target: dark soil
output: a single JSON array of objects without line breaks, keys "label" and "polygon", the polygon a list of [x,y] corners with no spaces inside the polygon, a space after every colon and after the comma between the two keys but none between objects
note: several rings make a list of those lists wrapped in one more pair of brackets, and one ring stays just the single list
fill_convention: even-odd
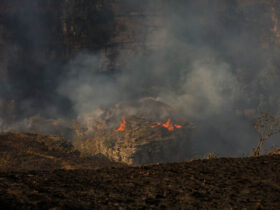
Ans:
[{"label": "dark soil", "polygon": [[146,165],[130,167],[126,165],[112,162],[101,157],[82,157],[78,151],[66,140],[60,137],[21,133],[2,133],[0,137],[0,209],[154,209],[279,209],[280,203],[280,155],[269,155],[256,158],[225,158],[205,160],[198,160],[182,163]]},{"label": "dark soil", "polygon": [[132,167],[116,167],[93,170],[64,170],[17,172],[0,172],[0,204],[3,209],[154,209],[268,209],[279,209],[280,205],[280,155],[274,155],[255,158],[226,158],[194,161],[182,163],[166,164],[160,164]]}]

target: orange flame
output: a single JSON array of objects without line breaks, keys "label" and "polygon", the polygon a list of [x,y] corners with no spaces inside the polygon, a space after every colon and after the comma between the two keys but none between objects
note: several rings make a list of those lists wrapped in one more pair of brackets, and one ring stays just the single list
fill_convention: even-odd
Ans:
[{"label": "orange flame", "polygon": [[171,123],[171,119],[169,118],[167,122],[161,125],[164,127],[168,129],[169,131],[173,131],[174,129],[174,127]]},{"label": "orange flame", "polygon": [[183,127],[184,126],[180,125],[174,124],[175,128],[179,129]]},{"label": "orange flame", "polygon": [[154,128],[158,126],[161,126],[166,128],[170,131],[174,131],[176,127],[178,129],[179,129],[183,127],[182,125],[174,124],[174,126],[171,122],[171,120],[170,117],[166,123],[163,123],[159,122],[151,126],[151,128]]},{"label": "orange flame", "polygon": [[[149,126],[152,128],[156,128],[157,126],[161,126],[168,129],[168,131],[174,131],[176,127],[176,129],[180,129],[184,126],[180,125],[171,123],[171,119],[169,118],[166,123],[158,122],[153,125]],[[118,132],[119,131],[124,131],[126,129],[127,121],[126,123],[126,118],[124,115],[122,118],[122,123],[121,123],[119,128],[118,129],[114,129],[114,131]]]},{"label": "orange flame", "polygon": [[126,118],[124,115],[122,118],[122,123],[121,123],[119,128],[117,129],[114,130],[116,131],[124,131],[126,126]]},{"label": "orange flame", "polygon": [[160,122],[155,123],[157,124],[151,125],[151,128],[154,128],[158,126],[161,126],[162,123]]}]

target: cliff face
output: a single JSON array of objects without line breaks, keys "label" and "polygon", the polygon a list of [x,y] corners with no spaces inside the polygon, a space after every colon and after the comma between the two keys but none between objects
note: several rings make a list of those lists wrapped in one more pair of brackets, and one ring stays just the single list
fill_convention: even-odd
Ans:
[{"label": "cliff face", "polygon": [[[30,57],[40,60],[48,59],[67,60],[73,55],[84,50],[92,51],[104,50],[108,57],[113,54],[108,51],[132,50],[142,50],[147,48],[147,37],[153,30],[157,30],[166,23],[162,22],[159,17],[165,12],[177,10],[180,5],[180,0],[172,3],[161,0],[151,2],[147,1],[143,1],[140,6],[135,7],[137,1],[117,0],[116,1],[110,0],[105,2],[100,0],[88,1],[90,0],[65,0],[61,1],[49,0],[44,1],[35,0],[11,1],[1,1],[0,18],[1,32],[0,37],[1,49],[1,55],[24,56],[21,60],[25,60]],[[225,23],[232,23],[230,27],[234,27],[241,32],[250,29],[250,34],[253,30],[257,35],[252,39],[257,39],[264,48],[273,45],[278,45],[278,39],[280,35],[279,28],[279,2],[271,0],[267,1],[258,0],[236,1],[229,1],[225,2],[217,0],[210,2],[201,1],[197,3],[196,7],[202,6],[200,12],[209,13],[218,12],[209,5],[219,5],[218,10]],[[8,44],[9,49],[5,48]]]},{"label": "cliff face", "polygon": [[251,30],[248,32],[253,34],[252,38],[257,40],[257,41],[263,49],[275,50],[279,50],[279,39],[278,41],[279,33],[279,20],[280,16],[279,9],[279,2],[271,0],[272,1],[264,1],[260,0],[256,1],[252,0],[243,1],[239,0],[235,9],[235,17],[228,17],[233,20],[237,17],[240,24],[244,31],[247,30]]},{"label": "cliff face", "polygon": [[[155,6],[151,9],[147,11],[145,7],[151,3],[144,1],[141,7],[135,7],[135,2],[131,1],[119,0],[115,1],[111,0],[107,1],[96,0],[92,1],[88,0],[65,0],[61,1],[49,0],[44,1],[36,0],[14,0],[12,1],[1,1],[1,7],[0,12],[1,16],[0,23],[1,28],[0,41],[1,45],[6,47],[1,50],[2,57],[10,57],[10,54],[19,59],[23,60],[29,64],[33,61],[58,62],[62,62],[67,61],[79,53],[86,51],[89,52],[98,52],[102,51],[108,59],[112,60],[116,55],[118,50],[133,49],[143,49],[146,34],[149,29],[157,26],[151,19],[155,16],[158,9]],[[17,65],[26,66],[25,62]],[[31,66],[30,69],[38,67],[36,66]]]},{"label": "cliff face", "polygon": [[[39,112],[48,117],[69,115],[72,111],[70,102],[57,94],[57,86],[65,69],[65,64],[82,51],[96,52],[104,48],[111,42],[111,38],[115,33],[115,23],[111,3],[110,1],[80,1],[30,0],[16,1],[1,1],[0,6],[0,83],[0,105],[2,114],[0,116],[6,122],[26,117]],[[49,109],[53,110],[51,116],[43,110]],[[13,115],[6,115],[7,112],[13,112]],[[14,104],[12,108],[8,104]]]},{"label": "cliff face", "polygon": [[1,28],[4,28],[1,31],[1,43],[11,43],[21,48],[26,53],[33,53],[30,55],[44,56],[50,59],[69,59],[69,56],[77,52],[87,49],[90,51],[97,51],[107,45],[114,33],[115,22],[114,21],[114,14],[112,8],[112,1],[108,1],[104,2],[99,0],[90,1],[80,0],[65,0],[61,1],[49,0],[44,1],[36,0],[27,0],[19,1],[16,0],[12,1],[1,1]]},{"label": "cliff face", "polygon": [[[142,51],[150,47],[147,42],[147,36],[168,23],[164,22],[159,18],[165,12],[169,12],[165,8],[178,10],[179,1],[172,3],[161,0],[151,2],[147,1],[143,1],[140,6],[135,7],[137,1],[111,0],[105,2],[100,0],[88,1],[90,0],[66,0],[62,1],[48,0],[45,1],[29,0],[20,1],[15,0],[11,1],[1,1],[0,18],[1,33],[0,34],[1,54],[2,60],[1,64],[2,78],[7,74],[4,69],[8,64],[8,58],[18,65],[12,68],[17,70],[21,66],[30,66],[30,70],[40,67],[41,61],[50,62],[54,60],[58,62],[65,61],[80,52],[86,50],[93,52],[102,50],[107,58],[112,60],[118,53],[130,51],[132,49]],[[239,30],[241,33],[250,30],[250,34],[256,34],[252,39],[256,39],[260,46],[264,48],[279,46],[279,19],[280,15],[278,11],[279,5],[276,1],[271,0],[267,1],[256,0],[240,1],[229,1],[225,2],[218,0],[211,2],[197,2],[197,8],[201,4],[201,12],[210,13],[215,12],[210,5],[219,5],[219,12],[226,23],[231,23],[229,30]],[[204,5],[209,4],[208,10]]]},{"label": "cliff face", "polygon": [[135,8],[133,3],[128,1],[74,0],[65,0],[61,1],[49,0],[44,1],[36,0],[12,0],[14,1],[0,1],[0,103],[1,110],[0,117],[6,122],[12,122],[17,119],[28,117],[39,112],[44,116],[49,117],[66,116],[73,111],[69,100],[61,96],[57,92],[57,86],[63,77],[63,73],[66,72],[65,65],[71,61],[75,56],[82,52],[95,53],[99,54],[101,58],[100,63],[101,69],[108,70],[113,70],[117,69],[116,57],[122,52],[129,53],[133,50],[139,49],[143,49],[145,38],[143,30],[143,26],[148,22],[145,11],[145,1],[142,7]]}]

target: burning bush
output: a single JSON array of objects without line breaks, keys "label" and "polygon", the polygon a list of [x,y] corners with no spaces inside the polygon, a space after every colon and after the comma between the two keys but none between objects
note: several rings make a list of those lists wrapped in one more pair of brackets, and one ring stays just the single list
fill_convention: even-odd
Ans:
[{"label": "burning bush", "polygon": [[[190,138],[194,126],[190,123],[180,121],[179,123],[170,117],[175,116],[170,107],[163,103],[151,99],[139,100],[135,107],[135,103],[130,104],[126,103],[117,105],[113,108],[96,111],[102,113],[94,121],[92,116],[87,116],[82,122],[76,132],[85,140],[77,141],[76,144],[82,152],[93,155],[101,153],[115,161],[122,161],[131,164],[137,164],[157,162],[181,161],[191,156],[192,151]],[[163,111],[164,115],[160,116],[158,110]],[[152,113],[151,107],[157,107]],[[96,112],[90,113],[96,117]],[[89,125],[89,129],[84,127]],[[150,105],[145,107],[143,104]]]}]

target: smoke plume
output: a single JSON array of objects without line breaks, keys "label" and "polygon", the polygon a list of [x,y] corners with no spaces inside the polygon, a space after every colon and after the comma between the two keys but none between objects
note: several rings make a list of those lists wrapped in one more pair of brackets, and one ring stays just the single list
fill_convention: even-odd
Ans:
[{"label": "smoke plume", "polygon": [[[184,0],[168,1],[163,0],[154,2],[146,1],[119,1],[120,7],[129,10],[139,8],[138,16],[130,18],[141,17],[142,24],[123,30],[130,31],[136,26],[140,32],[141,38],[135,41],[136,47],[132,44],[129,50],[125,50],[120,46],[117,50],[117,54],[109,62],[115,68],[103,68],[104,50],[89,50],[81,52],[66,63],[57,77],[57,71],[48,70],[57,65],[56,61],[47,59],[36,64],[44,69],[35,77],[40,79],[37,84],[31,81],[36,74],[28,70],[26,61],[16,63],[22,67],[8,75],[11,81],[26,81],[17,88],[8,85],[4,87],[13,95],[22,96],[22,92],[16,93],[15,89],[25,88],[32,84],[39,88],[42,98],[34,96],[32,91],[20,104],[26,116],[29,110],[34,110],[47,116],[56,117],[66,116],[65,111],[72,116],[84,115],[100,107],[111,107],[119,103],[138,100],[147,97],[151,97],[172,107],[182,118],[195,124],[197,128],[194,137],[196,153],[216,152],[221,155],[239,155],[243,153],[249,154],[257,142],[257,137],[252,125],[257,115],[263,111],[269,111],[276,115],[279,110],[279,92],[280,88],[278,68],[279,64],[275,55],[279,47],[272,41],[275,37],[275,10],[268,11],[270,7],[265,7],[261,1],[246,4],[239,1],[188,1]],[[32,47],[40,49],[37,35],[33,40]],[[32,29],[26,36],[33,37],[39,30]],[[48,107],[46,112],[38,106]],[[47,35],[41,31],[39,37]],[[30,17],[25,24],[30,25]],[[270,146],[276,141],[271,141]],[[272,37],[266,40],[266,36]],[[28,78],[16,78],[24,76]]]}]

